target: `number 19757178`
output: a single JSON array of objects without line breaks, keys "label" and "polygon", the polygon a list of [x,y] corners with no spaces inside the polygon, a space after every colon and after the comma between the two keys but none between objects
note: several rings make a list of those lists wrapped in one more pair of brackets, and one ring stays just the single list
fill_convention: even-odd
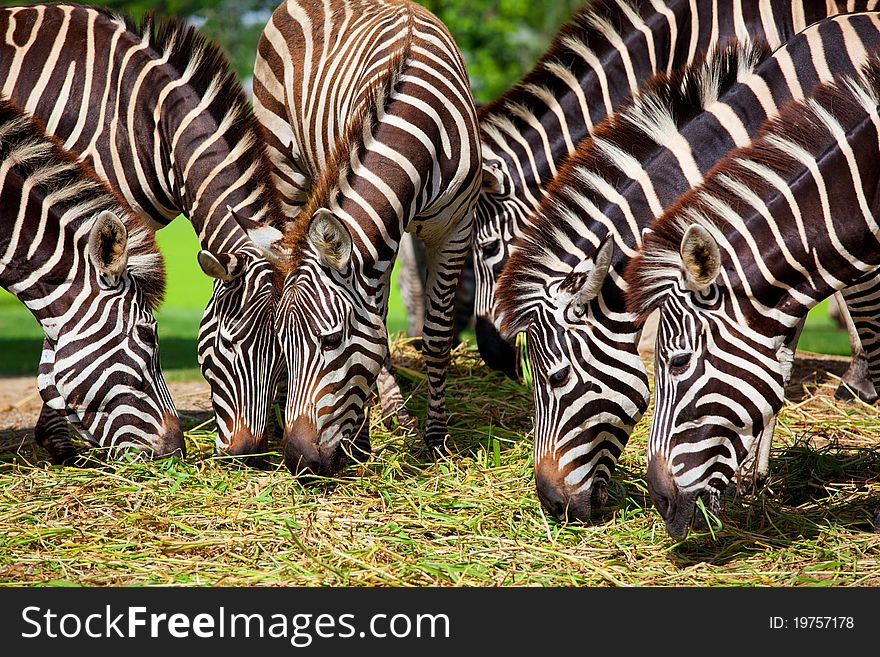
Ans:
[{"label": "number 19757178", "polygon": [[777,616],[770,617],[770,628],[775,629],[854,629],[854,618],[850,616],[795,616],[788,618]]}]

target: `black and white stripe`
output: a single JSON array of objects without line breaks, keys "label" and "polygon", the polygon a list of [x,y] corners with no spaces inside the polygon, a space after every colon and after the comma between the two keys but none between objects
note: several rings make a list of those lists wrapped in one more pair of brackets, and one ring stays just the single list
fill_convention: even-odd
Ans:
[{"label": "black and white stripe", "polygon": [[476,211],[474,241],[475,295],[474,308],[478,346],[487,365],[516,377],[517,360],[512,338],[506,341],[498,335],[499,319],[495,306],[495,286],[515,239],[519,237],[566,159],[606,116],[620,107],[645,79],[659,72],[671,72],[732,37],[765,40],[775,49],[811,23],[836,13],[875,9],[878,0],[795,0],[791,2],[726,0],[602,0],[588,3],[559,31],[547,51],[517,85],[479,111],[484,164],[484,180]]},{"label": "black and white stripe", "polygon": [[[94,445],[108,448],[113,457],[130,448],[155,456],[185,453],[178,417],[160,370],[154,310],[164,291],[164,265],[150,230],[88,169],[48,136],[12,102],[1,100],[0,113],[0,284],[26,305],[44,330],[45,338],[38,383],[48,421],[63,417]],[[77,457],[72,447],[41,440],[55,463],[68,463]]]},{"label": "black and white stripe", "polygon": [[369,448],[366,405],[388,352],[385,321],[392,268],[404,230],[417,233],[426,244],[427,298],[422,344],[430,393],[424,439],[431,446],[446,443],[445,372],[452,340],[454,292],[471,239],[472,213],[479,182],[480,163],[475,110],[462,57],[445,27],[425,9],[411,2],[371,0],[326,0],[322,2],[288,2],[278,8],[261,36],[255,70],[255,110],[271,133],[269,147],[279,188],[289,210],[299,212],[284,241],[291,251],[279,313],[279,328],[289,371],[284,440],[285,460],[291,471],[333,474],[345,461],[345,452],[352,441],[362,453]]},{"label": "black and white stripe", "polygon": [[218,280],[199,332],[199,358],[204,376],[211,385],[218,430],[216,447],[220,452],[247,453],[264,447],[269,402],[282,362],[273,326],[272,268],[263,255],[270,241],[280,238],[281,208],[269,179],[269,170],[260,129],[230,65],[217,46],[178,19],[155,20],[149,14],[139,26],[127,18],[99,8],[60,4],[0,7],[0,88],[28,113],[41,119],[48,131],[97,171],[153,229],[160,228],[182,213],[193,225],[203,250],[198,257],[204,271]]},{"label": "black and white stripe", "polygon": [[[648,81],[627,108],[600,123],[566,163],[521,238],[517,240],[497,289],[505,333],[525,332],[533,371],[536,426],[534,467],[539,495],[549,511],[560,518],[587,519],[605,499],[605,486],[636,422],[647,407],[649,395],[648,379],[637,349],[640,329],[625,308],[623,270],[642,242],[642,231],[734,147],[747,144],[765,119],[788,99],[803,97],[818,81],[830,79],[833,71],[854,73],[871,51],[880,48],[880,15],[866,12],[826,19],[806,29],[768,57],[766,48],[734,45],[713,53],[703,62]],[[766,471],[766,453],[757,454],[759,475]]]},{"label": "black and white stripe", "polygon": [[838,77],[833,84],[818,85],[805,100],[786,105],[777,118],[767,123],[751,146],[731,152],[702,184],[687,193],[655,223],[625,275],[629,286],[628,308],[640,317],[657,308],[660,312],[655,370],[655,409],[648,448],[648,488],[671,536],[682,539],[687,534],[697,498],[703,498],[710,508],[717,508],[720,493],[734,477],[756,441],[773,422],[783,403],[784,385],[793,358],[786,343],[814,305],[875,270],[880,262],[880,59],[873,55],[860,75]]}]

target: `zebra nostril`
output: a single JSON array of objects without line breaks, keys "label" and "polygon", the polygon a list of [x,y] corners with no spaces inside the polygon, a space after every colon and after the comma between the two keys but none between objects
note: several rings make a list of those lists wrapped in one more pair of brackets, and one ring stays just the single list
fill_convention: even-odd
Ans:
[{"label": "zebra nostril", "polygon": [[567,365],[548,376],[548,382],[553,387],[559,387],[565,384],[569,378],[570,370],[570,366]]}]

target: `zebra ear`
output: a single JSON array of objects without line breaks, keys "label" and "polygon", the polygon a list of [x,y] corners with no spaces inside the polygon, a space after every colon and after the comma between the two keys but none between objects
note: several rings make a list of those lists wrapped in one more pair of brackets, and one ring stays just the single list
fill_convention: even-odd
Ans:
[{"label": "zebra ear", "polygon": [[708,230],[697,224],[692,224],[683,236],[680,250],[684,271],[684,281],[689,290],[699,293],[705,291],[717,277],[720,272],[721,262],[720,253],[717,243]]},{"label": "zebra ear", "polygon": [[233,254],[229,254],[223,253],[215,255],[206,250],[201,250],[198,254],[198,262],[203,272],[210,277],[227,282],[233,280],[241,275],[244,269],[244,263],[243,259]]},{"label": "zebra ear", "polygon": [[598,295],[609,272],[614,250],[614,243],[612,238],[606,237],[593,258],[591,269],[586,273],[582,271],[590,261],[586,260],[579,264],[575,269],[566,279],[561,286],[562,290],[570,291],[576,314],[581,315],[584,307]]},{"label": "zebra ear", "polygon": [[495,162],[488,162],[483,159],[482,170],[482,176],[480,193],[499,194],[503,189],[503,174],[499,165]]},{"label": "zebra ear", "polygon": [[328,210],[320,207],[313,215],[310,221],[307,234],[309,243],[315,248],[323,263],[339,272],[344,272],[350,261],[353,247],[351,235],[343,223]]},{"label": "zebra ear", "polygon": [[91,260],[101,273],[116,279],[121,277],[126,267],[128,258],[127,243],[128,238],[127,229],[123,221],[112,212],[103,210],[97,217],[88,237],[88,253]]}]

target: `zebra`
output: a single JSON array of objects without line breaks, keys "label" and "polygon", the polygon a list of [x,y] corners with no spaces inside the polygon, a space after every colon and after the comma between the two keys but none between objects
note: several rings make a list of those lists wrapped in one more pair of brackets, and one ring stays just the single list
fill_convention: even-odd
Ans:
[{"label": "zebra", "polygon": [[[156,328],[152,314],[164,293],[164,264],[151,232],[108,187],[8,99],[0,99],[0,284],[28,307],[44,331],[45,342],[37,385],[47,406],[64,415],[92,445],[105,448],[107,457],[133,452],[158,457],[186,454],[178,417],[160,369]],[[74,462],[78,454],[66,446],[43,441],[53,460],[61,464]]]},{"label": "zebra", "polygon": [[334,0],[321,3],[290,0],[277,8],[260,37],[254,75],[254,110],[269,129],[269,153],[275,167],[275,179],[287,209],[299,212],[285,233],[284,246],[293,255],[283,263],[284,286],[277,313],[279,333],[287,363],[288,385],[283,444],[284,462],[294,474],[332,475],[350,459],[365,459],[370,449],[365,404],[388,352],[386,318],[391,271],[404,231],[414,232],[426,243],[427,299],[422,344],[429,398],[424,440],[434,450],[448,449],[445,404],[445,370],[451,346],[453,296],[471,240],[473,208],[481,179],[476,113],[463,58],[445,26],[424,8],[407,0]]},{"label": "zebra", "polygon": [[[588,520],[607,500],[607,483],[631,432],[649,403],[648,376],[637,348],[640,328],[625,308],[622,272],[642,240],[641,232],[734,146],[746,144],[761,126],[762,120],[787,98],[800,97],[818,81],[831,78],[831,71],[855,71],[871,50],[880,47],[880,13],[846,14],[816,22],[771,55],[755,41],[748,45],[731,44],[708,55],[706,60],[648,80],[626,108],[602,121],[563,166],[522,236],[515,241],[511,256],[498,282],[498,306],[505,334],[525,333],[532,373],[535,410],[534,467],[538,495],[547,510],[561,520]],[[754,456],[754,485],[765,475],[772,431]]]},{"label": "zebra", "polygon": [[[660,313],[655,371],[656,400],[648,447],[648,488],[654,504],[663,517],[668,534],[677,540],[687,536],[697,499],[717,512],[720,489],[733,478],[751,445],[773,421],[782,406],[786,373],[792,362],[785,343],[813,306],[848,284],[860,281],[880,264],[880,222],[880,58],[873,54],[858,75],[837,75],[833,81],[816,86],[809,97],[786,105],[775,119],[768,121],[751,145],[731,152],[702,184],[685,193],[668,212],[653,222],[640,250],[624,272],[629,288],[627,306],[639,318],[656,308]],[[876,366],[871,373],[875,382],[880,372]]]},{"label": "zebra", "polygon": [[[837,13],[873,10],[878,0],[795,0],[788,2],[721,0],[598,0],[587,3],[559,30],[545,53],[516,85],[478,111],[483,157],[483,182],[476,209],[473,249],[475,286],[474,311],[477,346],[486,365],[517,379],[521,373],[513,336],[502,340],[495,304],[495,286],[515,240],[520,236],[565,160],[602,119],[621,106],[645,79],[658,72],[671,72],[732,37],[764,39],[775,49],[813,22]],[[856,365],[846,381],[857,381]]]},{"label": "zebra", "polygon": [[[217,425],[216,452],[223,454],[246,454],[265,450],[268,413],[273,389],[284,368],[274,327],[274,259],[284,256],[271,245],[281,238],[284,219],[277,193],[271,183],[262,130],[232,69],[219,47],[179,18],[158,19],[150,12],[139,22],[106,9],[65,4],[42,4],[0,8],[0,89],[63,141],[65,147],[90,164],[153,230],[160,229],[181,213],[191,222],[202,246],[197,256],[201,269],[216,281],[199,329],[198,354],[202,374],[210,385]],[[35,430],[38,435],[57,435],[62,429],[45,408]]]}]

